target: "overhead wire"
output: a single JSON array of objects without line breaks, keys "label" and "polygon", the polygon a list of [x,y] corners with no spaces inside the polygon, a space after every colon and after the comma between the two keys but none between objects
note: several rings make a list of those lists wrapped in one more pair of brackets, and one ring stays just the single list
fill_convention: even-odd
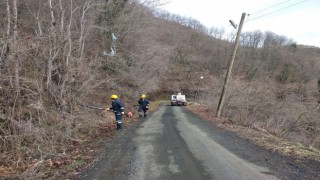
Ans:
[{"label": "overhead wire", "polygon": [[[276,13],[277,12],[278,12],[291,7],[302,3],[307,1],[309,0],[304,0],[299,2],[298,2],[294,4],[287,6],[283,8],[279,9],[275,11],[273,11],[269,13],[258,16],[252,19],[249,19],[245,22],[247,22],[258,19],[265,16]],[[290,1],[292,0],[288,0],[281,3],[279,3],[276,5],[283,4],[285,2]],[[263,10],[258,11],[256,12],[261,12],[267,9],[269,9],[272,7],[268,8],[267,8]],[[274,7],[277,5],[272,6]]]},{"label": "overhead wire", "polygon": [[285,0],[285,1],[278,3],[263,9],[257,11],[252,13],[249,14],[251,15],[256,14],[264,11],[277,6],[285,3],[289,1],[293,1],[291,0]]}]

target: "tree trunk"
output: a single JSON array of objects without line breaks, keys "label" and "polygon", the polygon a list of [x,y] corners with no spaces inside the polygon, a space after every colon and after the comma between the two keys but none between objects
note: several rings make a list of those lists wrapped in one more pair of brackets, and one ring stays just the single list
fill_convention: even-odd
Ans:
[{"label": "tree trunk", "polygon": [[[3,40],[4,42],[2,49],[0,53],[1,53],[0,56],[0,69],[4,69],[6,61],[7,53],[8,55],[9,49],[8,42],[10,37],[11,21],[10,4],[9,0],[6,0],[7,19],[7,25],[6,34],[6,38]],[[2,74],[1,72],[0,70],[0,74]]]},{"label": "tree trunk", "polygon": [[85,45],[85,15],[87,10],[89,10],[91,1],[86,1],[83,5],[82,9],[82,13],[80,23],[81,24],[80,31],[79,48],[79,63],[81,62],[83,55],[83,53]]},{"label": "tree trunk", "polygon": [[74,11],[73,10],[73,5],[72,1],[74,0],[70,0],[70,18],[68,27],[67,31],[68,41],[69,48],[66,60],[66,66],[68,67],[71,54],[72,50],[72,44],[71,33],[71,29],[73,16],[72,16]]},{"label": "tree trunk", "polygon": [[53,64],[54,59],[56,52],[55,54],[56,48],[56,23],[53,8],[52,4],[52,0],[49,0],[50,11],[51,17],[51,26],[50,39],[49,56],[47,62],[47,78],[46,85],[48,89],[50,85],[52,80],[51,77],[52,76]]},{"label": "tree trunk", "polygon": [[18,21],[17,4],[17,0],[14,0],[13,3],[14,22],[13,31],[13,55],[15,67],[15,85],[16,91],[19,95],[20,84],[19,79],[20,63],[18,55],[18,42],[17,44],[18,31],[17,27]]}]

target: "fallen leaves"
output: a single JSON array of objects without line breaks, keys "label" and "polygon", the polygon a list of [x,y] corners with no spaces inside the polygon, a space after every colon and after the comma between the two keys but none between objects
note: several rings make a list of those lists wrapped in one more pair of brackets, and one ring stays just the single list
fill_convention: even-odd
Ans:
[{"label": "fallen leaves", "polygon": [[0,166],[0,176],[4,176],[8,175],[13,174],[15,173],[14,169],[10,167]]}]

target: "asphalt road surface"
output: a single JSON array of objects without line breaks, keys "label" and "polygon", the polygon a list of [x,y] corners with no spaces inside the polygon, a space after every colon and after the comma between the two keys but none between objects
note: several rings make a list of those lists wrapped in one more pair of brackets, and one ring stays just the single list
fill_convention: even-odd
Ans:
[{"label": "asphalt road surface", "polygon": [[311,176],[306,171],[307,167],[301,167],[295,166],[293,162],[280,155],[276,155],[269,151],[252,144],[248,141],[240,138],[233,133],[225,131],[209,123],[202,120],[197,116],[187,110],[183,107],[175,106],[163,105],[155,112],[134,127],[128,127],[124,130],[118,132],[118,137],[106,143],[106,148],[97,161],[89,168],[81,173],[77,179],[112,179],[147,180],[152,179],[175,180],[179,179],[184,180],[216,179],[219,180],[249,180],[296,179],[317,179],[316,173]]}]

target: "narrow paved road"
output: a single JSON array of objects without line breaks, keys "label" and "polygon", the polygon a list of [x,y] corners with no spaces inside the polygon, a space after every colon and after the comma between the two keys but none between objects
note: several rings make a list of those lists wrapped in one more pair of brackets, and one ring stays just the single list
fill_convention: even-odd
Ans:
[{"label": "narrow paved road", "polygon": [[190,115],[181,107],[163,106],[146,121],[141,128],[137,130],[138,136],[133,140],[138,148],[135,153],[134,164],[135,170],[129,179],[250,179],[255,180],[272,179],[276,179],[268,169],[260,167],[239,158],[217,143],[210,134],[196,124],[195,117]]},{"label": "narrow paved road", "polygon": [[241,139],[233,133],[226,131],[200,119],[200,118],[187,110],[183,107],[174,107],[167,105],[163,105],[157,111],[153,113],[147,118],[141,121],[134,127],[129,127],[119,132],[116,138],[107,142],[106,147],[100,157],[92,167],[82,172],[77,179],[112,179],[149,180],[153,179],[174,180],[180,179],[185,180],[213,179],[222,180],[243,180],[297,179],[314,179],[318,177],[316,173],[307,171],[309,170],[308,164],[300,167],[295,165],[295,162],[287,158],[251,144],[248,140]]}]

